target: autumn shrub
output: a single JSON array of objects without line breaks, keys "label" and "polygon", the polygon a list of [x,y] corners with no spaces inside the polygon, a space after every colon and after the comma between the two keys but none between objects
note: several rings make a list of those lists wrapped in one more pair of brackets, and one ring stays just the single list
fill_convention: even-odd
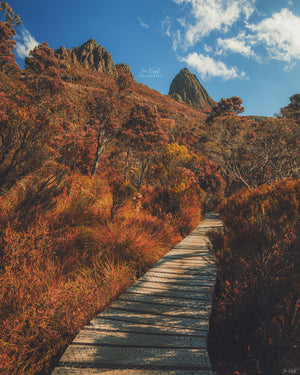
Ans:
[{"label": "autumn shrub", "polygon": [[178,233],[183,237],[190,233],[200,221],[203,209],[202,208],[202,199],[206,194],[196,185],[192,185],[190,186],[181,185],[184,187],[177,189],[160,187],[144,189],[142,191],[145,197],[142,203],[143,207],[153,215],[164,221],[167,221],[174,229]]},{"label": "autumn shrub", "polygon": [[171,202],[172,206],[176,208],[173,212],[169,212],[168,217],[177,232],[183,237],[187,236],[197,225],[200,221],[202,216],[202,212],[201,191],[191,189],[183,193],[177,194],[172,195]]},{"label": "autumn shrub", "polygon": [[200,186],[201,177],[199,171],[196,172],[197,167],[200,171],[199,163],[203,160],[195,154],[190,153],[187,147],[174,143],[170,143],[167,147],[159,163],[153,165],[150,180],[153,184],[152,188],[145,188],[141,190],[145,197],[143,203],[143,207],[150,211],[154,215],[160,218],[171,222],[175,229],[184,237],[195,227],[200,220],[206,193]]},{"label": "autumn shrub", "polygon": [[112,202],[111,209],[111,219],[113,219],[117,211],[122,207],[133,197],[136,190],[130,183],[119,179],[115,180],[111,183]]},{"label": "autumn shrub", "polygon": [[58,248],[57,253],[60,260],[67,268],[75,270],[75,261],[80,265],[84,260],[88,262],[98,250],[98,245],[95,239],[95,233],[98,227],[106,224],[110,217],[111,197],[110,191],[108,185],[102,178],[86,176],[74,173],[67,178],[63,192],[55,198],[55,204],[52,209],[48,210],[47,215],[52,234],[56,241]]},{"label": "autumn shrub", "polygon": [[113,189],[102,176],[85,176],[73,172],[64,178],[63,184],[51,198],[51,204],[38,204],[30,216],[24,217],[24,222],[20,221],[20,209],[35,190],[35,179],[31,177],[17,184],[7,194],[0,197],[1,256],[0,279],[1,286],[0,297],[0,345],[2,349],[0,355],[0,372],[6,375],[11,374],[48,374],[59,356],[81,328],[138,277],[154,264],[181,238],[171,224],[141,209],[133,199],[122,201],[111,221],[111,211],[113,200]]},{"label": "autumn shrub", "polygon": [[[92,127],[79,124],[64,120],[62,122],[60,132],[56,134],[53,140],[53,145],[56,151],[56,157],[59,163],[68,166],[71,170],[80,172],[86,175],[91,171],[94,159],[96,145],[96,131]],[[64,106],[74,107],[68,103]]]},{"label": "autumn shrub", "polygon": [[241,370],[267,375],[280,374],[284,368],[297,368],[296,344],[299,333],[299,281],[296,277],[299,273],[300,225],[300,180],[283,180],[271,186],[264,185],[260,188],[244,190],[227,199],[219,210],[224,223],[224,233],[211,234],[214,255],[218,268],[218,278],[211,326],[210,341],[211,355],[218,374],[231,374],[235,368],[230,362],[234,363]]},{"label": "autumn shrub", "polygon": [[104,259],[108,259],[116,263],[121,260],[130,265],[131,269],[135,270],[136,274],[140,276],[163,256],[168,248],[178,242],[179,236],[170,225],[151,215],[143,212],[136,212],[135,207],[126,206],[112,222],[107,224],[105,227],[101,227],[96,235],[97,241],[99,244],[99,251]]},{"label": "autumn shrub", "polygon": [[8,225],[5,235],[5,244],[3,259],[3,268],[0,274],[1,291],[0,296],[0,344],[1,348],[0,357],[0,373],[5,374],[47,374],[50,370],[54,359],[65,347],[79,330],[86,323],[113,298],[129,286],[134,278],[134,273],[128,266],[121,262],[117,264],[99,264],[99,260],[95,256],[89,266],[84,265],[76,274],[66,275],[57,262],[56,244],[46,220],[40,217],[35,224],[25,231],[20,232],[12,225]]},{"label": "autumn shrub", "polygon": [[104,223],[108,220],[110,215],[111,197],[109,186],[106,181],[100,176],[91,177],[77,173],[72,173],[66,181],[64,191],[57,199],[55,208],[49,212],[49,219],[50,217],[54,228],[65,226],[67,224],[71,226],[76,224],[85,225],[93,225],[100,222]]},{"label": "autumn shrub", "polygon": [[0,239],[3,238],[3,235],[8,223],[13,223],[21,229],[30,225],[32,221],[34,221],[38,215],[38,212],[49,209],[53,206],[55,198],[62,190],[63,182],[66,171],[65,169],[55,163],[47,162],[33,174],[32,172],[19,181],[17,181],[11,189],[3,192],[0,196]]}]

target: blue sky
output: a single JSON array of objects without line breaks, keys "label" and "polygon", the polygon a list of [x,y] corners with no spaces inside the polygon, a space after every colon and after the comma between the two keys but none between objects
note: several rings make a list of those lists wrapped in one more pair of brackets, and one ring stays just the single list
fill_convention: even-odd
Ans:
[{"label": "blue sky", "polygon": [[125,0],[89,0],[81,1],[73,0],[53,1],[29,0],[8,0],[9,5],[19,14],[23,23],[18,30],[16,53],[19,63],[33,46],[46,40],[51,48],[56,49],[63,45],[67,48],[81,45],[91,37],[110,52],[115,63],[123,62],[129,65],[137,81],[145,84],[163,94],[167,94],[172,79],[185,66],[195,73],[212,98],[218,102],[222,97],[240,96],[244,102],[245,114],[272,116],[288,103],[291,95],[300,92],[300,0]]}]

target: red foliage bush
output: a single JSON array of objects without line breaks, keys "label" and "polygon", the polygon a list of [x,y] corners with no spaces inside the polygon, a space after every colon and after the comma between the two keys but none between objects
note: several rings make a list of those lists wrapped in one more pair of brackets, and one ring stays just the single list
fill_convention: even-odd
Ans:
[{"label": "red foliage bush", "polygon": [[91,177],[78,174],[71,174],[64,181],[64,189],[53,196],[51,205],[43,208],[39,205],[31,215],[30,226],[20,222],[20,202],[26,201],[26,192],[19,183],[5,196],[1,196],[0,205],[2,209],[0,221],[1,228],[0,311],[0,345],[2,349],[0,355],[0,372],[4,374],[27,374],[49,373],[56,357],[60,355],[66,346],[80,329],[85,324],[138,277],[156,262],[179,238],[172,226],[149,214],[138,209],[134,204],[129,202],[122,207],[112,222],[110,216],[113,199],[111,189],[106,181],[98,176]]},{"label": "red foliage bush", "polygon": [[[299,281],[298,277],[300,268],[299,260],[300,238],[300,180],[283,180],[271,186],[264,185],[260,188],[244,190],[227,199],[222,205],[220,210],[224,225],[224,233],[212,234],[213,249],[219,272],[215,306],[212,322],[211,345],[215,346],[212,356],[220,362],[240,361],[249,366],[259,374],[270,375],[282,373],[283,368],[295,368],[297,363],[296,344],[299,328],[300,308],[299,301]],[[224,346],[220,347],[217,343],[223,342]]]},{"label": "red foliage bush", "polygon": [[143,212],[129,212],[128,208],[122,211],[119,217],[114,221],[98,232],[97,239],[100,246],[100,250],[104,257],[117,261],[121,260],[126,261],[137,274],[141,275],[160,259],[165,253],[167,249],[178,242],[179,237],[174,230],[173,227],[159,219]]},{"label": "red foliage bush", "polygon": [[46,220],[41,217],[26,231],[20,232],[11,225],[7,227],[4,238],[5,245],[3,251],[0,279],[1,288],[0,295],[0,344],[1,348],[0,357],[0,372],[7,375],[12,373],[17,375],[41,373],[47,374],[51,369],[55,356],[61,353],[64,348],[79,330],[86,323],[115,296],[128,287],[134,276],[132,270],[122,263],[117,267],[108,263],[104,267],[95,258],[88,267],[83,264],[73,274],[66,275],[57,259],[58,254],[57,241],[53,235]]}]

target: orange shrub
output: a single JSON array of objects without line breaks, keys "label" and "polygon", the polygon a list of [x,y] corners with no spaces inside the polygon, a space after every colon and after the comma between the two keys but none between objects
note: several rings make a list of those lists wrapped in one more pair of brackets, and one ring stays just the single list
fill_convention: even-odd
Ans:
[{"label": "orange shrub", "polygon": [[[56,356],[60,354],[74,336],[95,314],[132,283],[135,275],[133,270],[121,260],[118,265],[103,261],[94,257],[88,266],[75,258],[77,272],[66,274],[65,270],[57,261],[57,239],[53,237],[46,220],[40,217],[30,228],[21,232],[9,224],[5,232],[2,262],[2,268],[0,272],[0,323],[0,374],[13,374],[20,375],[41,373],[45,374],[50,371]],[[65,261],[72,262],[72,257]]]},{"label": "orange shrub", "polygon": [[156,262],[179,238],[172,225],[142,210],[130,200],[119,208],[117,215],[111,220],[112,195],[108,184],[105,179],[97,176],[93,177],[71,174],[64,182],[64,190],[52,195],[51,204],[42,210],[39,204],[31,214],[30,221],[20,222],[20,202],[26,202],[26,193],[35,186],[30,184],[31,179],[21,182],[5,195],[0,196],[1,259],[0,278],[1,289],[0,294],[0,372],[4,374],[48,374],[65,347],[85,324],[138,277]]},{"label": "orange shrub", "polygon": [[100,249],[99,250],[103,257],[117,262],[121,260],[129,264],[131,268],[135,270],[140,275],[158,261],[170,247],[178,241],[178,237],[171,226],[150,215],[141,212],[137,213],[134,211],[130,213],[130,207],[126,207],[117,219],[104,227],[99,227],[96,236]]},{"label": "orange shrub", "polygon": [[[215,347],[211,354],[214,361],[232,362],[240,361],[249,366],[258,374],[273,375],[282,373],[283,368],[295,368],[297,363],[296,344],[299,328],[300,308],[299,299],[299,281],[295,275],[299,275],[300,223],[300,180],[282,180],[271,186],[263,186],[259,188],[244,190],[227,199],[221,207],[220,211],[224,224],[224,233],[211,234],[211,238],[214,246],[213,252],[218,266],[218,283],[216,291],[216,298],[211,327],[211,347]],[[218,343],[223,342],[223,348]]]}]

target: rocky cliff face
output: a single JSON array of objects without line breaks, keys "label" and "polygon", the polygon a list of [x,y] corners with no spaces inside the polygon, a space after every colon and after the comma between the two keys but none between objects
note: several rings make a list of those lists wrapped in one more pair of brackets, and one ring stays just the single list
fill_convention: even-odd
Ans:
[{"label": "rocky cliff face", "polygon": [[116,74],[117,70],[115,66],[111,57],[110,53],[105,50],[102,46],[98,46],[97,42],[91,39],[79,47],[74,47],[68,51],[64,46],[55,51],[55,56],[59,59],[61,67],[69,68],[73,64],[77,65],[80,64],[87,68],[91,68],[101,72],[112,74]]},{"label": "rocky cliff face", "polygon": [[200,108],[206,109],[214,107],[216,103],[208,94],[204,87],[200,83],[196,75],[192,74],[186,67],[178,73],[171,83],[169,91],[169,95],[174,99],[179,102],[184,102],[189,104],[194,105],[200,106]]}]

